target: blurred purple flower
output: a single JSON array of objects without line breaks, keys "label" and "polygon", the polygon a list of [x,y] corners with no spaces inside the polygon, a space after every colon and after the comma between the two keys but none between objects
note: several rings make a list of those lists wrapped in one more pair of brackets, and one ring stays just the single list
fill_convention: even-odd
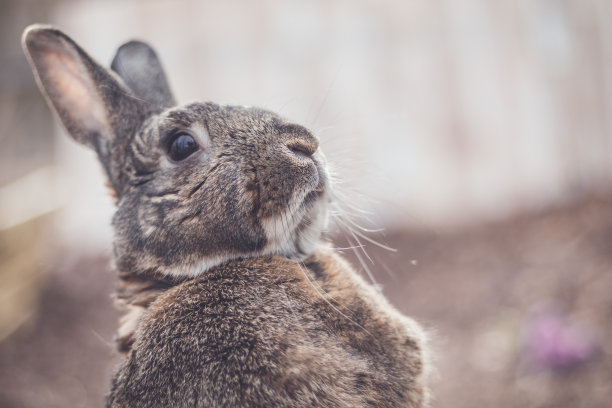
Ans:
[{"label": "blurred purple flower", "polygon": [[525,341],[527,356],[530,365],[538,369],[553,370],[572,368],[589,360],[597,354],[598,347],[589,332],[582,326],[571,324],[563,314],[556,310],[545,310],[536,314],[527,325]]}]

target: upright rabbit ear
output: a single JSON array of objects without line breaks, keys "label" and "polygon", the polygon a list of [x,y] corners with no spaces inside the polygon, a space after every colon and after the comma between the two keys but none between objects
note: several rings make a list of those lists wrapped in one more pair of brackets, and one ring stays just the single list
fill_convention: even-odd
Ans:
[{"label": "upright rabbit ear", "polygon": [[170,88],[165,74],[161,64],[155,52],[148,44],[137,41],[130,41],[119,48],[112,62],[111,67],[123,80],[136,96],[140,98],[149,104],[151,111],[157,112],[175,105],[176,103]]},{"label": "upright rabbit ear", "polygon": [[109,181],[117,193],[120,193],[123,182],[121,157],[111,157],[111,150],[120,151],[129,141],[132,134],[143,121],[145,114],[145,108],[143,102],[135,98],[115,74],[101,66],[95,61],[69,37],[59,30],[49,26],[31,25],[25,31],[22,38],[24,50],[32,67],[39,86],[69,133],[75,140],[92,148],[96,151],[109,177]]}]

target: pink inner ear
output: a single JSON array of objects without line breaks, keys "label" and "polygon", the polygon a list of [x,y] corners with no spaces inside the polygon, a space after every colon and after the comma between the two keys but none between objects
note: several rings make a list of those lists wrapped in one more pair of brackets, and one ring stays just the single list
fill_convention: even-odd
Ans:
[{"label": "pink inner ear", "polygon": [[41,78],[45,83],[45,87],[51,100],[62,117],[68,119],[83,130],[104,133],[109,131],[106,113],[104,107],[103,102],[90,78],[89,74],[78,58],[63,50],[49,50],[43,56],[46,72],[41,74],[47,78]]}]

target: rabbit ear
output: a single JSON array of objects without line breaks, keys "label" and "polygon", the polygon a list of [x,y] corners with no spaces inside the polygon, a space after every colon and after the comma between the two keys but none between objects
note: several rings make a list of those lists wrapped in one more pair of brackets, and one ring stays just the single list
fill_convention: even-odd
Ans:
[{"label": "rabbit ear", "polygon": [[115,74],[101,66],[95,61],[69,37],[59,30],[50,26],[32,25],[25,30],[22,39],[23,48],[32,67],[39,86],[70,135],[77,141],[88,146],[96,151],[107,173],[112,187],[119,194],[123,183],[121,172],[121,157],[111,156],[112,150],[121,151],[121,146],[128,144],[131,136],[141,124],[145,117],[146,109],[143,102],[135,98]]},{"label": "rabbit ear", "polygon": [[155,52],[148,44],[137,41],[131,41],[119,47],[110,67],[118,74],[137,97],[150,104],[151,111],[159,111],[174,106],[176,103],[170,88],[165,74],[161,64]]},{"label": "rabbit ear", "polygon": [[97,150],[100,144],[117,136],[128,127],[125,121],[139,121],[142,103],[132,96],[118,80],[115,76],[96,62],[68,36],[59,30],[49,26],[33,25],[25,30],[22,41],[23,46],[41,89],[72,137],[78,141]]}]

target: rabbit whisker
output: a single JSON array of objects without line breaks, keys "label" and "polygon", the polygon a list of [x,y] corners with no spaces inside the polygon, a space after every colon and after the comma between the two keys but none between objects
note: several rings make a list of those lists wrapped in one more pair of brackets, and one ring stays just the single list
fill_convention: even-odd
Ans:
[{"label": "rabbit whisker", "polygon": [[[361,329],[369,335],[374,338],[373,334],[370,332],[363,326],[344,313],[328,299],[329,295],[323,288],[310,278],[308,273],[304,264],[300,262],[298,265],[301,271],[305,278],[309,283],[321,299],[331,307],[334,311],[347,320]],[[352,312],[349,308],[345,306],[340,306],[351,312]],[[331,298],[332,300],[340,305],[335,299]]]}]

